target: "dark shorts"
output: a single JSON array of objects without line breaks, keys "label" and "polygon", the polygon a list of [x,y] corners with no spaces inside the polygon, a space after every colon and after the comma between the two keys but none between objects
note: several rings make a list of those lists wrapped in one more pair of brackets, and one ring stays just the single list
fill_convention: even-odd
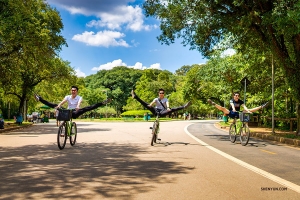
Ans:
[{"label": "dark shorts", "polygon": [[235,118],[235,117],[239,118],[239,113],[237,112],[233,112],[232,109],[228,115],[230,118]]}]

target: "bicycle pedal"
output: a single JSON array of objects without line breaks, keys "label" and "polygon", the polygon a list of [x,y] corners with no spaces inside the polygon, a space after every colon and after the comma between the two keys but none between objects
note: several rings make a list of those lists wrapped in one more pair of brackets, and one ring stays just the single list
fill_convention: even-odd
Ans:
[{"label": "bicycle pedal", "polygon": [[151,129],[153,129],[153,127],[148,128]]},{"label": "bicycle pedal", "polygon": [[157,140],[161,141],[160,137],[159,139],[158,137]]}]

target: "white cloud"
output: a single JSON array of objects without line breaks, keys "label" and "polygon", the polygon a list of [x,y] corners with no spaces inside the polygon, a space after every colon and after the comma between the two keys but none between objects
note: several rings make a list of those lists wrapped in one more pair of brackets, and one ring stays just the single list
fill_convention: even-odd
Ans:
[{"label": "white cloud", "polygon": [[125,62],[124,64],[121,59],[117,59],[119,60],[115,60],[111,62],[109,62],[105,64],[101,65],[98,67],[96,67],[92,68],[92,71],[107,70],[109,70],[115,67],[120,66],[127,66]]},{"label": "white cloud", "polygon": [[148,31],[154,28],[155,29],[159,27],[156,25],[144,25],[144,15],[142,9],[139,5],[131,6],[133,5],[126,5],[130,2],[134,2],[134,0],[80,0],[47,0],[48,3],[53,4],[59,6],[68,11],[72,14],[79,14],[87,16],[95,16],[100,19],[91,21],[86,25],[89,27],[105,27],[111,30],[121,30],[123,26],[130,30],[134,32],[144,30]]},{"label": "white cloud", "polygon": [[148,68],[153,69],[157,69],[161,70],[160,65],[160,63],[157,63],[153,64]]},{"label": "white cloud", "polygon": [[136,62],[136,64],[132,66],[126,66],[128,65],[121,60],[122,59],[118,59],[111,62],[109,62],[105,64],[103,64],[98,67],[96,67],[92,68],[92,71],[107,70],[109,70],[115,67],[120,66],[125,66],[129,68],[139,69],[143,70],[148,68],[151,69],[157,69],[161,70],[160,65],[160,63],[157,63],[153,64],[149,67],[143,66],[144,65],[140,62]]},{"label": "white cloud", "polygon": [[141,65],[143,64],[139,62],[135,62],[137,63],[133,66],[129,66],[127,67],[135,69],[139,69],[143,70],[147,68],[148,67]]},{"label": "white cloud", "polygon": [[138,6],[132,7],[134,6],[119,6],[115,8],[114,12],[100,12],[96,15],[101,19],[97,20],[93,20],[88,23],[87,24],[88,27],[105,27],[112,30],[121,30],[122,26],[126,24],[126,29],[128,29],[135,32],[137,31],[146,30],[148,31],[154,28],[158,28],[158,26],[156,25],[144,25],[144,16],[142,12],[142,9]]},{"label": "white cloud", "polygon": [[125,34],[119,32],[111,31],[100,31],[95,34],[93,31],[89,32],[85,31],[85,32],[81,34],[77,34],[73,36],[72,40],[82,42],[88,45],[93,46],[102,46],[106,47],[113,46],[118,46],[129,47],[129,45],[127,43],[127,42],[119,38],[125,37]]},{"label": "white cloud", "polygon": [[78,68],[76,69],[75,70],[77,78],[78,77],[86,77],[86,74],[83,72]]}]

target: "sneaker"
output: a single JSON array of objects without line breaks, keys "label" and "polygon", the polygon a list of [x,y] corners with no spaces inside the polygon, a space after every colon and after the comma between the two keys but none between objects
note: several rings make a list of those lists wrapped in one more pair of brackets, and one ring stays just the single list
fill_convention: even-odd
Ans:
[{"label": "sneaker", "polygon": [[106,99],[106,100],[101,103],[103,104],[107,104],[111,102],[112,100],[113,99],[110,98]]},{"label": "sneaker", "polygon": [[40,97],[39,95],[35,94],[34,93],[34,97],[37,102],[39,101]]},{"label": "sneaker", "polygon": [[216,105],[215,104],[212,100],[208,99],[207,102],[212,105]]},{"label": "sneaker", "polygon": [[131,94],[133,99],[134,99],[136,95],[133,89],[131,92]]},{"label": "sneaker", "polygon": [[269,104],[269,102],[267,102],[261,105],[261,107],[262,109],[268,106]]},{"label": "sneaker", "polygon": [[184,105],[184,108],[186,108],[190,106],[192,104],[190,100],[189,102]]}]

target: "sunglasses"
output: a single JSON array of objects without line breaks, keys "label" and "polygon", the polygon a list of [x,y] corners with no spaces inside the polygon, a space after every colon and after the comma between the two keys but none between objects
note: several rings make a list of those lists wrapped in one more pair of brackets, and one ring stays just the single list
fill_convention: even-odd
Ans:
[{"label": "sunglasses", "polygon": [[70,91],[77,91],[75,90],[71,89],[73,90]]},{"label": "sunglasses", "polygon": [[236,96],[241,96],[239,95],[233,95]]},{"label": "sunglasses", "polygon": [[161,94],[165,94],[163,93],[158,93]]}]

